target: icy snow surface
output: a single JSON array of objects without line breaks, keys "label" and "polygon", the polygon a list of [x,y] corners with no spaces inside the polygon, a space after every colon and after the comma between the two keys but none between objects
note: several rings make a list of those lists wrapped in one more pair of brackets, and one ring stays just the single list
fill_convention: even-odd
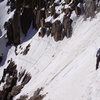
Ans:
[{"label": "icy snow surface", "polygon": [[[22,51],[19,48],[17,52],[20,54],[18,56],[15,56],[14,49],[15,51],[15,47],[12,46],[8,51],[7,54],[7,58],[4,65],[0,67],[0,78],[1,78],[3,70],[7,65],[7,60],[11,59],[11,58],[15,61],[18,66],[18,70],[20,71],[22,66],[22,68],[27,70],[27,72],[31,73],[32,77],[31,81],[22,89],[21,93],[14,98],[14,100],[23,94],[27,94],[30,96],[32,96],[34,92],[38,88],[44,87],[42,94],[47,94],[45,98],[42,100],[100,100],[100,69],[96,70],[95,71],[96,58],[96,54],[97,50],[100,46],[100,14],[97,14],[95,18],[92,20],[83,21],[83,20],[82,16],[78,18],[76,16],[72,17],[74,18],[73,27],[73,34],[71,38],[70,39],[64,38],[64,40],[63,41],[55,42],[51,36],[48,37],[48,39],[46,35],[44,38],[38,37],[38,31],[29,41],[28,38],[33,35],[35,31],[31,29],[30,30],[27,37],[23,40],[28,40],[28,41],[23,42],[21,45],[24,49],[30,42],[31,48],[30,46],[30,50],[27,55],[23,56],[23,55],[19,53]],[[7,1],[4,1],[0,3],[0,26],[2,31],[4,32],[2,24],[9,18],[13,15],[12,14],[8,15],[4,12],[6,12],[5,2]],[[5,43],[4,38],[5,37],[1,37],[0,40],[0,45],[1,49],[0,53],[2,52],[4,48],[3,43]]]}]

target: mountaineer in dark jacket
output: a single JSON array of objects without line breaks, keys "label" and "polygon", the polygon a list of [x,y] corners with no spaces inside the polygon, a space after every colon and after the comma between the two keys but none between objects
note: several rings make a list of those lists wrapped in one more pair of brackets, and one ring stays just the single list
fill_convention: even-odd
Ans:
[{"label": "mountaineer in dark jacket", "polygon": [[0,64],[2,62],[3,58],[3,52],[0,57]]},{"label": "mountaineer in dark jacket", "polygon": [[96,70],[97,70],[99,65],[100,59],[100,48],[99,48],[96,55],[97,59],[96,64]]}]

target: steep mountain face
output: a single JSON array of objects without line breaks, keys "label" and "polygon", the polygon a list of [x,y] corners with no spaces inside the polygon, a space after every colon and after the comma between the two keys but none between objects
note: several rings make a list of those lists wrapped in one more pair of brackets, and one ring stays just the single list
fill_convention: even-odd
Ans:
[{"label": "steep mountain face", "polygon": [[[95,12],[99,7],[99,2],[95,0],[94,1],[90,0],[86,1],[80,0],[76,0],[70,1],[72,0],[67,0],[64,2],[63,3],[60,1],[59,0],[54,2],[55,1],[47,1],[43,0],[42,2],[38,0],[29,0],[31,1],[23,0],[22,1],[16,0],[10,0],[7,2],[7,6],[11,6],[10,7],[7,12],[9,13],[15,10],[14,13],[13,17],[7,21],[4,25],[4,27],[7,31],[8,42],[7,45],[14,44],[16,47],[19,43],[20,45],[20,36],[22,33],[26,36],[27,33],[32,23],[33,30],[34,28],[38,30],[41,27],[39,34],[39,36],[44,37],[44,36],[46,33],[48,37],[51,33],[51,36],[53,36],[55,41],[63,40],[64,37],[70,38],[72,35],[73,27],[72,29],[72,24],[73,20],[70,18],[74,10],[77,16],[84,14],[85,18],[83,19],[87,20],[85,19],[89,17],[93,18],[95,16]],[[50,15],[54,21],[45,21],[45,19],[49,17]],[[63,20],[62,23],[60,19],[56,19],[63,13],[63,14],[62,18]],[[59,7],[57,12],[56,8],[60,6],[62,6],[60,9]]]},{"label": "steep mountain face", "polygon": [[[93,18],[95,16],[95,12],[99,6],[99,2],[96,2],[96,0],[92,1],[93,0],[85,1],[80,0],[76,0],[70,1],[72,0],[66,0],[65,3],[63,3],[60,1],[59,0],[54,2],[55,1],[44,1],[44,0],[41,2],[42,1],[30,0],[31,1],[23,0],[22,1],[16,0],[9,0],[7,3],[8,7],[9,5],[10,7],[7,12],[9,13],[15,10],[13,17],[7,21],[4,25],[4,26],[7,31],[8,42],[7,45],[14,44],[16,47],[19,43],[20,45],[20,36],[22,33],[26,35],[30,27],[31,23],[32,23],[33,28],[37,29],[38,30],[41,26],[41,29],[39,33],[39,36],[44,37],[45,34],[53,36],[55,41],[63,40],[64,37],[70,38],[72,34],[73,29],[72,28],[72,24],[73,20],[70,18],[74,10],[77,16],[81,16],[79,15],[83,14],[85,15],[85,20],[89,17]],[[46,23],[45,19],[49,17],[50,16],[54,19],[56,20],[54,22],[50,21],[47,21]],[[62,23],[61,20],[57,19],[56,18],[60,16],[64,12],[63,19]],[[57,7],[59,7],[59,5],[62,6],[59,10],[58,8],[59,11],[56,10]]]},{"label": "steep mountain face", "polygon": [[95,71],[96,59],[96,53],[100,45],[100,12],[99,14],[100,8],[100,4],[99,0],[47,0],[49,1],[43,0],[1,0],[0,3],[0,45],[0,54],[1,52],[0,61],[0,80],[1,78],[0,85],[0,100],[67,100],[65,99],[72,100],[100,100],[100,90],[99,92],[100,86],[100,70]]}]

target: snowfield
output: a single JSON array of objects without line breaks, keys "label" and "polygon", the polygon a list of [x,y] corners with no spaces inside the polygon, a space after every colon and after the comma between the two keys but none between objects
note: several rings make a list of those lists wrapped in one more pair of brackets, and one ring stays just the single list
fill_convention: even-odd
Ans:
[{"label": "snowfield", "polygon": [[[47,37],[46,35],[44,38],[38,37],[38,31],[36,34],[36,31],[30,28],[30,29],[26,38],[25,37],[23,41],[18,47],[18,51],[17,49],[18,54],[16,57],[15,52],[15,47],[13,46],[10,48],[9,46],[8,48],[4,47],[5,42],[6,42],[3,35],[5,33],[3,27],[4,22],[10,18],[12,16],[13,12],[8,15],[6,14],[7,8],[5,7],[6,3],[6,0],[0,3],[0,26],[2,33],[0,39],[0,53],[4,52],[6,57],[7,55],[7,58],[5,58],[5,63],[2,64],[0,68],[0,78],[2,77],[3,69],[8,66],[7,61],[12,58],[15,62],[16,62],[18,71],[20,71],[24,69],[31,74],[32,78],[30,82],[22,89],[21,93],[14,98],[14,100],[15,100],[21,96],[19,95],[28,94],[30,98],[37,89],[42,87],[44,88],[41,94],[46,94],[46,95],[43,100],[100,100],[100,69],[96,70],[95,71],[96,59],[96,53],[98,49],[99,47],[100,49],[100,13],[96,15],[96,17],[90,21],[90,19],[86,19],[88,20],[86,21],[83,20],[83,16],[81,16],[77,18],[76,15],[72,16],[74,20],[73,25],[73,34],[72,36],[69,40],[65,37],[63,41],[55,42],[51,36]],[[30,42],[30,49],[27,55],[24,55],[20,54],[24,49]],[[23,50],[19,49],[20,45],[23,49]]]}]

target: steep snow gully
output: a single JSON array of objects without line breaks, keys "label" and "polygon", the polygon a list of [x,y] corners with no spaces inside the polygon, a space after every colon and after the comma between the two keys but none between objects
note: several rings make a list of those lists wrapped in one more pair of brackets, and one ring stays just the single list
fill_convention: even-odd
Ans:
[{"label": "steep snow gully", "polygon": [[[53,38],[49,36],[50,37],[45,36],[44,38],[38,37],[38,32],[30,39],[28,40],[26,39],[30,37],[27,37],[23,40],[27,40],[18,46],[18,50],[17,51],[18,55],[16,57],[15,52],[15,48],[14,46],[7,48],[4,45],[6,40],[4,39],[4,35],[5,31],[3,29],[3,23],[12,16],[13,12],[12,13],[7,15],[6,12],[7,8],[5,7],[6,1],[6,0],[0,3],[0,27],[2,32],[0,39],[0,53],[5,52],[6,58],[3,64],[1,65],[0,70],[0,78],[2,77],[3,69],[8,66],[7,61],[12,58],[15,62],[16,62],[18,71],[20,71],[23,69],[25,69],[31,74],[32,78],[30,82],[22,89],[20,94],[15,97],[14,100],[15,100],[21,96],[19,95],[23,95],[28,94],[30,98],[37,89],[42,87],[44,88],[41,94],[46,94],[45,98],[42,100],[100,100],[100,69],[96,70],[95,71],[96,59],[96,54],[97,50],[100,46],[100,13],[97,14],[94,19],[91,20],[91,22],[88,18],[87,21],[84,21],[82,16],[81,15],[78,19],[75,15],[74,18],[76,19],[74,22],[73,29],[73,33],[72,37],[68,39],[65,37],[63,41],[55,42]],[[21,53],[23,50],[29,43],[30,43],[30,49],[27,55],[22,55]],[[28,35],[31,36],[33,35],[35,31],[30,28]],[[20,46],[23,48],[21,51]]]}]

